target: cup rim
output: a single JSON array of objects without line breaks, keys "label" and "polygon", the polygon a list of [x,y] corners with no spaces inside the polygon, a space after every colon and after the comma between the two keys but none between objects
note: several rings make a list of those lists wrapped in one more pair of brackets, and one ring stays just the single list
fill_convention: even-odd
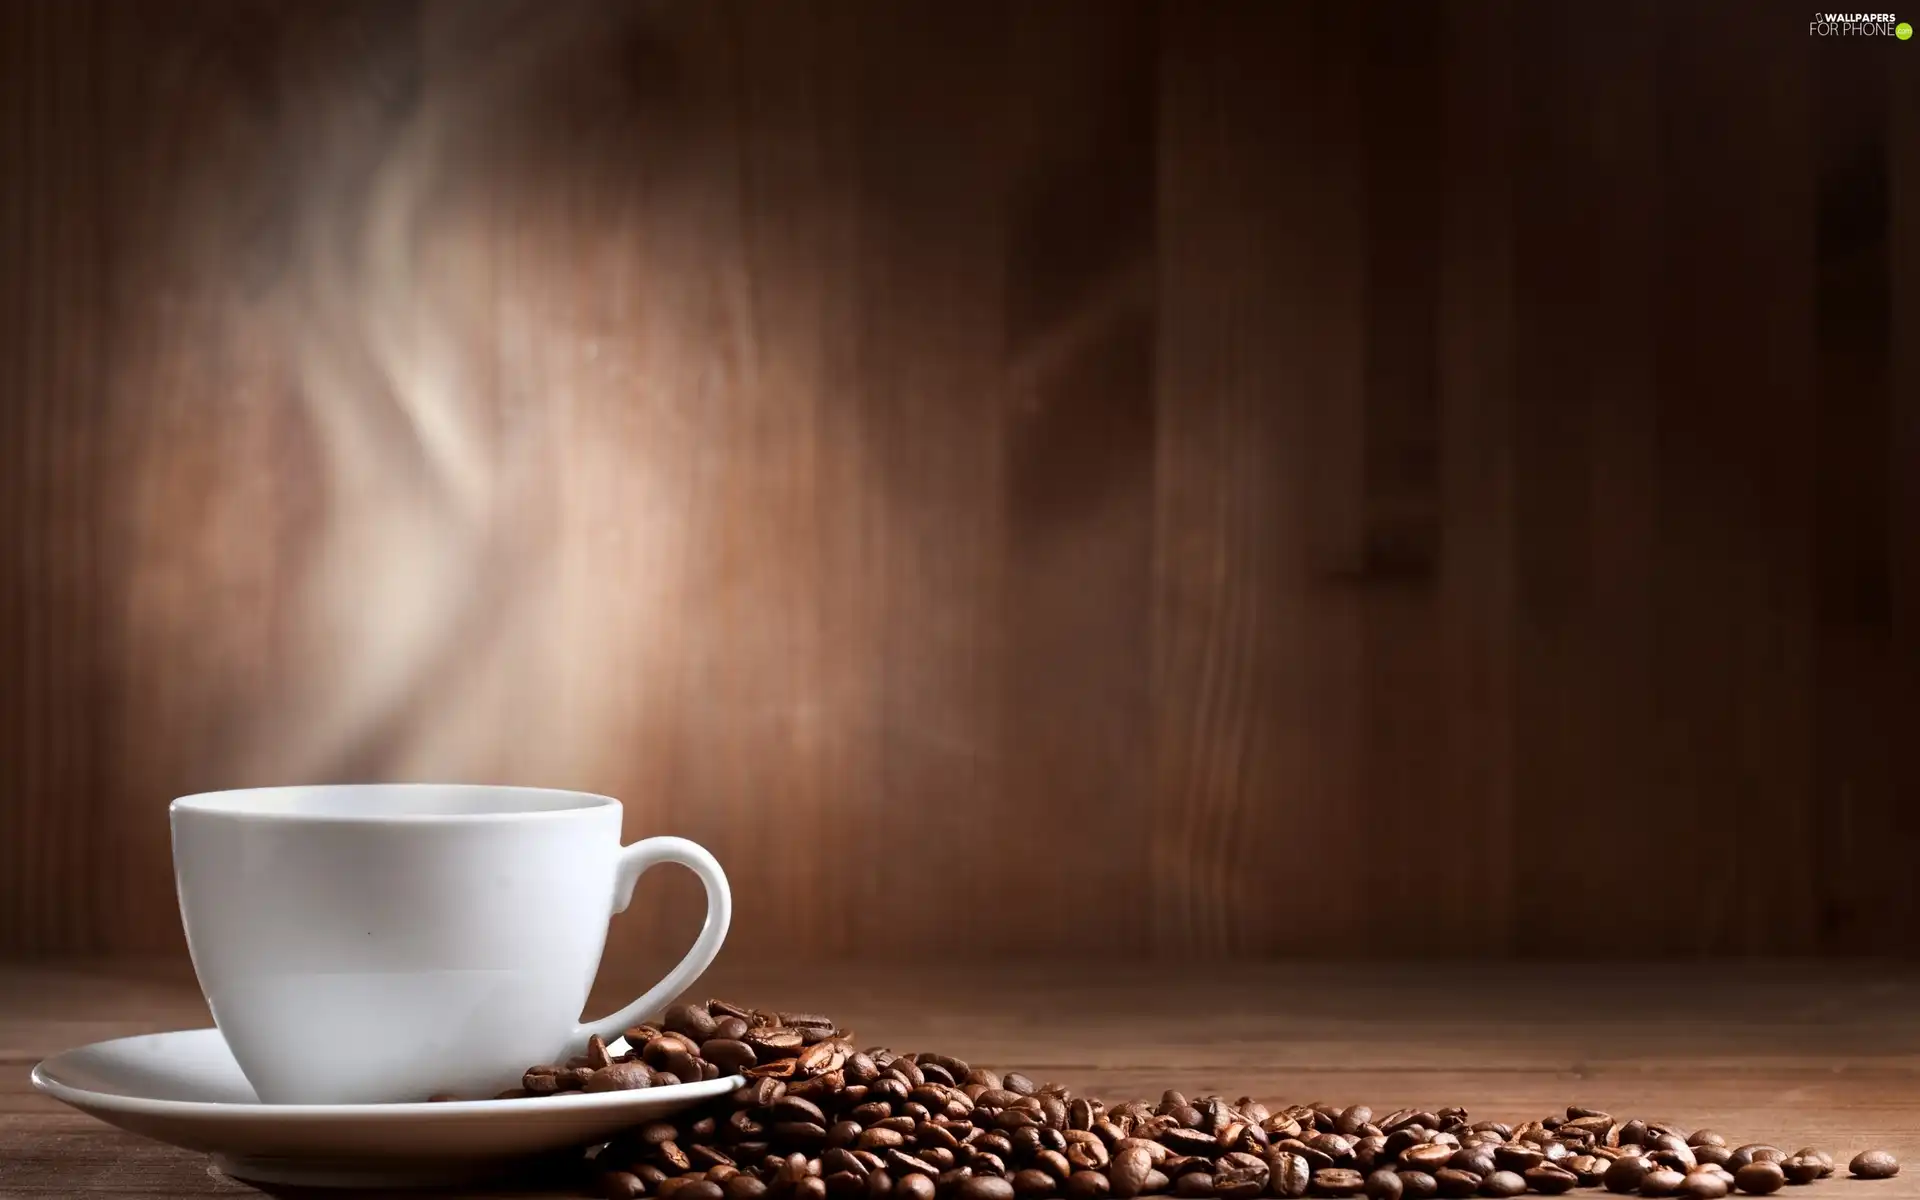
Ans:
[{"label": "cup rim", "polygon": [[[182,814],[251,821],[348,825],[412,825],[507,824],[563,820],[622,807],[615,797],[569,789],[528,786],[416,781],[412,782],[303,784],[203,791],[178,797],[169,804],[169,816]],[[280,795],[322,792],[406,792],[457,789],[526,798],[569,799],[577,802],[559,806],[461,812],[347,812],[301,811],[247,804]]]}]

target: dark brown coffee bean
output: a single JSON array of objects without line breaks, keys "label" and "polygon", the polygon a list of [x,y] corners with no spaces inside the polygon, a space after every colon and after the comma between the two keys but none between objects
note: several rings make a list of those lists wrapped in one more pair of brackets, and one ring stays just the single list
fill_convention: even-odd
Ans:
[{"label": "dark brown coffee bean", "polygon": [[767,1185],[754,1175],[743,1172],[731,1177],[722,1185],[726,1200],[760,1200],[767,1192]]},{"label": "dark brown coffee bean", "polygon": [[1786,1175],[1777,1161],[1763,1159],[1749,1162],[1735,1171],[1735,1185],[1743,1192],[1755,1195],[1765,1195],[1777,1191],[1785,1185]]},{"label": "dark brown coffee bean", "polygon": [[1647,1136],[1647,1125],[1637,1118],[1629,1120],[1622,1124],[1616,1134],[1610,1134],[1609,1141],[1618,1145],[1640,1145]]},{"label": "dark brown coffee bean", "polygon": [[1581,1182],[1576,1172],[1554,1164],[1546,1163],[1529,1169],[1523,1175],[1524,1182],[1535,1191],[1542,1194],[1555,1195],[1569,1191]]},{"label": "dark brown coffee bean", "polygon": [[700,1049],[701,1057],[719,1068],[723,1073],[734,1074],[754,1065],[757,1059],[754,1049],[743,1041],[716,1037],[702,1043]]},{"label": "dark brown coffee bean", "polygon": [[1685,1181],[1685,1176],[1679,1172],[1669,1168],[1655,1167],[1646,1174],[1640,1185],[1640,1195],[1650,1197],[1663,1197],[1676,1195]]},{"label": "dark brown coffee bean", "polygon": [[1009,1180],[997,1176],[973,1175],[960,1180],[954,1194],[958,1200],[1015,1200],[1015,1187]]},{"label": "dark brown coffee bean", "polygon": [[1371,1109],[1363,1104],[1356,1104],[1342,1111],[1335,1122],[1335,1131],[1350,1136],[1359,1135],[1365,1126],[1372,1122],[1373,1114]]},{"label": "dark brown coffee bean", "polygon": [[1428,1142],[1410,1147],[1400,1155],[1400,1162],[1405,1165],[1431,1174],[1447,1166],[1455,1152],[1455,1148],[1444,1144]]},{"label": "dark brown coffee bean", "polygon": [[1269,1189],[1274,1196],[1292,1200],[1305,1195],[1311,1181],[1311,1169],[1305,1158],[1298,1154],[1283,1151],[1271,1152],[1268,1159],[1269,1171]]},{"label": "dark brown coffee bean", "polygon": [[1595,1187],[1600,1181],[1611,1160],[1590,1154],[1572,1156],[1559,1166],[1571,1172],[1576,1176],[1580,1187]]},{"label": "dark brown coffee bean", "polygon": [[902,1176],[894,1170],[894,1184],[892,1194],[894,1200],[934,1200],[937,1188],[930,1174],[914,1173]]},{"label": "dark brown coffee bean", "polygon": [[1861,1179],[1881,1179],[1890,1178],[1898,1174],[1900,1167],[1898,1159],[1891,1153],[1885,1150],[1876,1149],[1861,1152],[1852,1159],[1849,1165],[1849,1170],[1852,1175]]},{"label": "dark brown coffee bean", "polygon": [[1544,1153],[1536,1146],[1519,1143],[1506,1143],[1494,1148],[1492,1157],[1497,1169],[1518,1173],[1522,1173],[1542,1164],[1546,1159]]},{"label": "dark brown coffee bean", "polygon": [[1830,1176],[1833,1172],[1835,1164],[1833,1158],[1825,1152],[1813,1147],[1804,1147],[1796,1152],[1796,1156],[1817,1161],[1823,1168],[1822,1177]]},{"label": "dark brown coffee bean", "polygon": [[1816,1159],[1795,1155],[1783,1160],[1780,1164],[1788,1183],[1796,1185],[1803,1185],[1811,1183],[1822,1177],[1823,1169],[1821,1163]]},{"label": "dark brown coffee bean", "polygon": [[1489,1197],[1506,1198],[1520,1195],[1527,1190],[1527,1183],[1521,1175],[1509,1170],[1496,1170],[1481,1180],[1479,1190],[1481,1195]]},{"label": "dark brown coffee bean", "polygon": [[596,1194],[609,1200],[636,1200],[647,1195],[647,1189],[638,1177],[627,1171],[602,1172],[596,1179]]},{"label": "dark brown coffee bean", "polygon": [[1755,1143],[1741,1146],[1732,1151],[1725,1165],[1737,1173],[1739,1169],[1753,1162],[1780,1162],[1787,1156],[1784,1151],[1770,1145]]},{"label": "dark brown coffee bean", "polygon": [[1697,1129],[1685,1139],[1689,1145],[1694,1146],[1708,1145],[1723,1146],[1727,1144],[1724,1137],[1711,1129]]},{"label": "dark brown coffee bean", "polygon": [[1366,1178],[1363,1191],[1370,1200],[1402,1200],[1404,1185],[1401,1176],[1390,1169],[1383,1168],[1371,1172]]},{"label": "dark brown coffee bean", "polygon": [[592,1072],[584,1086],[584,1092],[596,1093],[647,1088],[652,1084],[653,1072],[644,1063],[635,1061],[610,1064]]},{"label": "dark brown coffee bean", "polygon": [[1314,1194],[1327,1197],[1344,1197],[1356,1195],[1364,1189],[1365,1179],[1359,1172],[1348,1168],[1331,1167],[1315,1172],[1312,1179],[1311,1189]]},{"label": "dark brown coffee bean", "polygon": [[1269,1171],[1263,1160],[1247,1163],[1222,1159],[1212,1174],[1216,1194],[1224,1200],[1250,1200],[1261,1195],[1268,1187]]},{"label": "dark brown coffee bean", "polygon": [[1653,1170],[1652,1164],[1637,1155],[1616,1158],[1604,1173],[1602,1182],[1608,1191],[1622,1194],[1638,1191],[1647,1175]]},{"label": "dark brown coffee bean", "polygon": [[809,1176],[794,1183],[792,1193],[793,1200],[826,1200],[827,1190],[824,1181],[816,1176]]},{"label": "dark brown coffee bean", "polygon": [[653,1074],[651,1086],[658,1088],[674,1086],[686,1081],[681,1077],[671,1072],[656,1069]]},{"label": "dark brown coffee bean", "polygon": [[1219,1148],[1214,1137],[1196,1129],[1176,1127],[1165,1131],[1159,1135],[1158,1141],[1175,1153],[1189,1155],[1208,1155],[1217,1152]]},{"label": "dark brown coffee bean", "polygon": [[[1111,1182],[1113,1195],[1123,1200],[1140,1195],[1148,1173],[1153,1167],[1153,1157],[1141,1144],[1128,1144],[1113,1155],[1108,1173]],[[1132,1143],[1137,1143],[1139,1139],[1127,1139]]]},{"label": "dark brown coffee bean", "polygon": [[1732,1155],[1731,1149],[1723,1145],[1702,1144],[1690,1147],[1698,1164],[1725,1165]]},{"label": "dark brown coffee bean", "polygon": [[673,1139],[659,1143],[655,1148],[655,1156],[672,1171],[685,1172],[692,1170],[692,1163],[682,1148]]},{"label": "dark brown coffee bean", "polygon": [[1681,1190],[1683,1195],[1693,1200],[1722,1200],[1728,1193],[1729,1187],[1728,1183],[1721,1173],[1703,1170],[1690,1173],[1685,1176]]},{"label": "dark brown coffee bean", "polygon": [[1202,1170],[1198,1170],[1179,1175],[1174,1181],[1173,1194],[1178,1197],[1197,1199],[1214,1196],[1214,1187],[1212,1175]]},{"label": "dark brown coffee bean", "polygon": [[1499,1169],[1496,1165],[1493,1151],[1484,1147],[1464,1147],[1454,1153],[1449,1160],[1447,1165],[1455,1169],[1467,1171],[1483,1178]]},{"label": "dark brown coffee bean", "polygon": [[1699,1165],[1691,1149],[1683,1146],[1677,1148],[1667,1146],[1653,1151],[1646,1156],[1656,1165],[1679,1171],[1684,1175],[1689,1173]]},{"label": "dark brown coffee bean", "polygon": [[724,1200],[724,1192],[722,1186],[707,1179],[697,1179],[687,1183],[676,1191],[679,1200]]},{"label": "dark brown coffee bean", "polygon": [[1097,1200],[1108,1195],[1110,1191],[1110,1180],[1106,1174],[1088,1170],[1081,1170],[1073,1173],[1062,1187],[1062,1195],[1072,1200]]},{"label": "dark brown coffee bean", "polygon": [[1396,1172],[1401,1182],[1405,1200],[1429,1200],[1437,1194],[1438,1188],[1437,1182],[1431,1174],[1423,1171],[1403,1169]]},{"label": "dark brown coffee bean", "polygon": [[1481,1178],[1471,1173],[1453,1168],[1443,1168],[1433,1173],[1439,1196],[1452,1200],[1473,1195],[1478,1189]]},{"label": "dark brown coffee bean", "polygon": [[1058,1181],[1046,1171],[1034,1168],[1027,1168],[1015,1172],[1010,1181],[1014,1195],[1022,1200],[1033,1200],[1052,1195],[1056,1189]]},{"label": "dark brown coffee bean", "polygon": [[660,1167],[650,1163],[640,1163],[631,1168],[632,1173],[642,1180],[643,1184],[650,1190],[656,1190],[665,1183],[668,1177]]}]

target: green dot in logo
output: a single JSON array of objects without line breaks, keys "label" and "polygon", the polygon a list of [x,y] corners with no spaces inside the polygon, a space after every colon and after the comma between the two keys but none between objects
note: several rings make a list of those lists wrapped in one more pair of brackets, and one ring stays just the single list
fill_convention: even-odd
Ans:
[{"label": "green dot in logo", "polygon": [[1908,40],[1912,37],[1913,31],[1911,24],[1907,22],[1901,22],[1896,25],[1894,32],[1897,38],[1903,41]]}]

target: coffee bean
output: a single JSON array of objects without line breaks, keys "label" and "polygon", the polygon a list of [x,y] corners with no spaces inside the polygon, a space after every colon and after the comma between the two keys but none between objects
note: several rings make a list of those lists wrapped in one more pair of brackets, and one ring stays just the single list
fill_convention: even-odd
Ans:
[{"label": "coffee bean", "polygon": [[676,1191],[679,1200],[724,1200],[724,1192],[722,1186],[707,1179],[698,1179],[688,1183]]},{"label": "coffee bean", "polygon": [[1023,1200],[1031,1200],[1052,1195],[1055,1189],[1057,1180],[1043,1169],[1027,1168],[1015,1172],[1010,1181],[1014,1195]]},{"label": "coffee bean", "polygon": [[1408,1148],[1399,1158],[1402,1164],[1431,1174],[1447,1166],[1455,1151],[1453,1147],[1437,1143],[1425,1143]]},{"label": "coffee bean", "polygon": [[1123,1200],[1140,1195],[1148,1173],[1152,1169],[1153,1160],[1149,1152],[1139,1144],[1132,1144],[1113,1155],[1109,1171],[1113,1195]]},{"label": "coffee bean", "polygon": [[1483,1178],[1499,1169],[1496,1165],[1494,1153],[1485,1147],[1461,1148],[1451,1156],[1448,1165],[1453,1168],[1468,1171]]},{"label": "coffee bean", "polygon": [[1096,1200],[1109,1194],[1111,1185],[1108,1175],[1090,1170],[1081,1170],[1073,1173],[1062,1187],[1062,1195],[1072,1200]]},{"label": "coffee bean", "polygon": [[995,1176],[974,1175],[962,1179],[954,1194],[958,1200],[1015,1200],[1015,1187],[1007,1179]]},{"label": "coffee bean", "polygon": [[815,1176],[809,1176],[798,1181],[793,1187],[792,1194],[793,1200],[826,1200],[827,1190],[823,1180]]},{"label": "coffee bean", "polygon": [[1497,1169],[1517,1173],[1522,1173],[1542,1164],[1546,1159],[1544,1153],[1536,1147],[1522,1144],[1501,1144],[1494,1149],[1492,1157]]},{"label": "coffee bean", "polygon": [[1299,1154],[1280,1151],[1271,1153],[1268,1161],[1270,1174],[1269,1189],[1274,1196],[1292,1200],[1305,1195],[1310,1185],[1311,1169],[1305,1158]]},{"label": "coffee bean", "polygon": [[1778,1162],[1788,1156],[1778,1148],[1765,1144],[1755,1143],[1741,1146],[1732,1151],[1724,1165],[1737,1172],[1740,1168],[1757,1161],[1771,1161]]},{"label": "coffee bean", "polygon": [[1890,1178],[1898,1174],[1901,1165],[1893,1154],[1884,1150],[1868,1150],[1856,1155],[1849,1164],[1850,1174],[1861,1179],[1881,1179]]},{"label": "coffee bean", "polygon": [[1671,1168],[1657,1167],[1648,1172],[1642,1180],[1639,1191],[1642,1196],[1653,1197],[1661,1197],[1677,1195],[1685,1181],[1685,1175]]},{"label": "coffee bean", "polygon": [[1432,1173],[1439,1196],[1455,1200],[1460,1197],[1470,1196],[1478,1190],[1480,1178],[1471,1173],[1453,1168],[1443,1168]]},{"label": "coffee bean", "polygon": [[1642,1157],[1634,1155],[1617,1158],[1604,1173],[1603,1182],[1607,1190],[1617,1193],[1631,1193],[1639,1190],[1646,1177],[1653,1169],[1652,1164]]},{"label": "coffee bean", "polygon": [[1358,1134],[1372,1122],[1372,1110],[1364,1104],[1356,1104],[1344,1110],[1335,1121],[1335,1131],[1350,1136]]},{"label": "coffee bean", "polygon": [[1200,1198],[1214,1196],[1214,1187],[1212,1175],[1202,1170],[1196,1170],[1178,1176],[1174,1181],[1174,1195],[1179,1197]]},{"label": "coffee bean", "polygon": [[640,1089],[649,1087],[653,1080],[653,1073],[643,1062],[627,1061],[608,1065],[592,1072],[584,1086],[584,1092],[593,1093]]},{"label": "coffee bean", "polygon": [[1721,1134],[1709,1129],[1700,1129],[1695,1131],[1686,1139],[1689,1145],[1696,1146],[1708,1145],[1719,1146],[1726,1146],[1726,1140]]},{"label": "coffee bean", "polygon": [[619,1171],[601,1173],[596,1179],[596,1194],[609,1200],[636,1200],[647,1195],[647,1190],[639,1178],[630,1172]]},{"label": "coffee bean", "polygon": [[1743,1192],[1755,1195],[1765,1195],[1777,1191],[1785,1184],[1786,1176],[1778,1162],[1773,1160],[1755,1160],[1747,1163],[1735,1172],[1735,1185]]},{"label": "coffee bean", "polygon": [[1432,1174],[1418,1170],[1403,1169],[1396,1172],[1401,1182],[1405,1200],[1428,1200],[1438,1194],[1438,1184]]},{"label": "coffee bean", "polygon": [[1316,1195],[1328,1197],[1344,1197],[1356,1195],[1364,1189],[1365,1179],[1359,1172],[1347,1168],[1331,1167],[1315,1172],[1312,1178],[1311,1190]]},{"label": "coffee bean", "polygon": [[1509,1170],[1497,1170],[1488,1175],[1480,1181],[1479,1191],[1482,1196],[1504,1198],[1520,1195],[1527,1190],[1527,1182],[1521,1175]]},{"label": "coffee bean", "polygon": [[1712,1144],[1702,1144],[1691,1147],[1697,1163],[1704,1164],[1725,1165],[1732,1156],[1732,1150],[1724,1145]]},{"label": "coffee bean", "polygon": [[1669,1145],[1651,1152],[1647,1157],[1656,1165],[1679,1171],[1683,1174],[1689,1173],[1699,1165],[1691,1149],[1685,1146],[1674,1147]]},{"label": "coffee bean", "polygon": [[1797,1185],[1809,1184],[1822,1177],[1824,1169],[1820,1161],[1810,1157],[1795,1155],[1783,1160],[1780,1165],[1789,1183]]},{"label": "coffee bean", "polygon": [[1682,1194],[1695,1200],[1720,1200],[1727,1195],[1730,1186],[1721,1173],[1703,1170],[1687,1174],[1682,1185]]},{"label": "coffee bean", "polygon": [[1367,1176],[1364,1185],[1364,1193],[1371,1200],[1402,1200],[1404,1184],[1400,1175],[1389,1169],[1383,1168],[1374,1171]]},{"label": "coffee bean", "polygon": [[1796,1152],[1796,1156],[1817,1161],[1823,1169],[1821,1174],[1822,1178],[1831,1175],[1834,1169],[1834,1161],[1830,1154],[1813,1147],[1804,1147]]}]

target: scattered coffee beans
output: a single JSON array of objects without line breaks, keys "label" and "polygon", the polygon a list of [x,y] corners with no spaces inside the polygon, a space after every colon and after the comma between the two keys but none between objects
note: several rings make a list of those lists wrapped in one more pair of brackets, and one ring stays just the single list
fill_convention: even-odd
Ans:
[{"label": "scattered coffee beans", "polygon": [[[658,1022],[629,1028],[620,1054],[595,1038],[576,1059],[531,1067],[504,1099],[647,1088],[740,1074],[747,1081],[726,1097],[632,1129],[588,1153],[586,1164],[602,1196],[654,1200],[1121,1200],[1163,1196],[1183,1200],[1347,1200],[1454,1200],[1560,1194],[1603,1185],[1610,1192],[1692,1200],[1724,1200],[1730,1189],[1761,1196],[1832,1175],[1834,1159],[1812,1146],[1791,1154],[1760,1142],[1729,1149],[1723,1135],[1579,1107],[1518,1125],[1472,1120],[1463,1108],[1377,1114],[1367,1106],[1286,1105],[1167,1092],[1156,1102],[1106,1103],[1012,1071],[1004,1074],[940,1054],[856,1048],[848,1033],[825,1015],[756,1010],[717,1000],[673,1007]],[[1886,1150],[1856,1155],[1848,1169],[1859,1179],[1891,1178],[1900,1165]]]}]

